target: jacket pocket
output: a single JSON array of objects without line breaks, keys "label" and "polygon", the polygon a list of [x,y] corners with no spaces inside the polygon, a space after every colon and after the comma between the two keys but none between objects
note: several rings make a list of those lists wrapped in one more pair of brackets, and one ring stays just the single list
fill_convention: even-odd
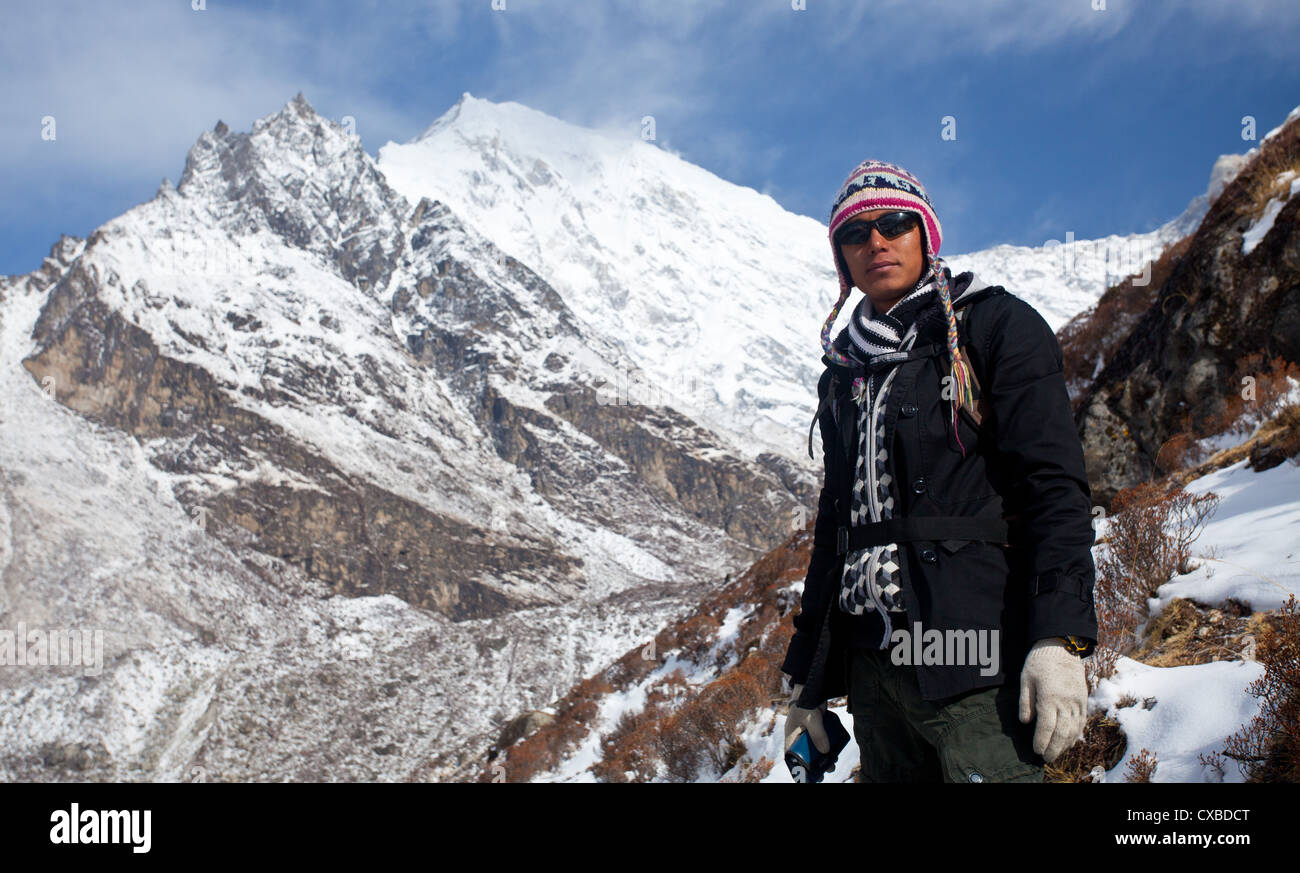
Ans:
[{"label": "jacket pocket", "polygon": [[949,541],[938,542],[933,561],[923,562],[933,609],[932,623],[940,627],[965,628],[990,628],[1002,626],[1010,571],[1007,554],[1000,546],[982,541]]}]

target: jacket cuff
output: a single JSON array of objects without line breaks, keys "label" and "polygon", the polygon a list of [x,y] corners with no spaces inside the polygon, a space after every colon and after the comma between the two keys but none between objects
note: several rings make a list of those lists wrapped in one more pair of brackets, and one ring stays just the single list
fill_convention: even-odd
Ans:
[{"label": "jacket cuff", "polygon": [[1030,579],[1028,590],[1028,636],[1031,641],[1073,635],[1095,643],[1098,637],[1098,629],[1091,584],[1078,577],[1049,572]]},{"label": "jacket cuff", "polygon": [[785,658],[779,670],[789,675],[793,684],[806,684],[808,671],[810,666],[814,649],[813,640],[805,632],[796,631],[792,636]]}]

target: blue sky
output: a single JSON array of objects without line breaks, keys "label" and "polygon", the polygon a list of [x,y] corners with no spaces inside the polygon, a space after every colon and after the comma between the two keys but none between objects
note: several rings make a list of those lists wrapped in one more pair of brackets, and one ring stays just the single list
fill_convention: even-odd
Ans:
[{"label": "blue sky", "polygon": [[[504,0],[278,3],[184,0],[123,2],[7,2],[0,43],[0,148],[8,166],[0,178],[0,274],[32,271],[61,233],[83,235],[152,195],[163,177],[177,181],[194,138],[220,120],[242,131],[301,91],[322,114],[337,119],[351,114],[367,151],[414,137],[466,92],[495,101],[513,100],[581,125],[624,125],[633,136],[643,115],[655,117],[658,144],[728,179],[768,193],[788,209],[825,221],[831,196],[848,170],[868,156],[900,163],[926,184],[944,227],[945,255],[1005,243],[1039,245],[1048,240],[1147,231],[1181,212],[1205,188],[1214,158],[1257,145],[1242,139],[1242,116],[1254,116],[1260,138],[1300,102],[1300,4],[1293,0],[964,0],[942,3],[913,0]],[[941,138],[945,116],[956,119],[956,140]],[[55,118],[55,140],[41,138],[45,116]]]}]

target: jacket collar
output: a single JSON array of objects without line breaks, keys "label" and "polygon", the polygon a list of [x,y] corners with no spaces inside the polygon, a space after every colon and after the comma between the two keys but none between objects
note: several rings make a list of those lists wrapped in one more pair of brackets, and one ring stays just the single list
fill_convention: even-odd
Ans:
[{"label": "jacket collar", "polygon": [[[967,270],[952,277],[953,287],[955,294],[954,309],[963,308],[982,296],[989,290],[994,287],[981,279],[972,271]],[[821,361],[843,382],[850,382],[857,377],[866,374],[865,365],[855,363],[850,365],[841,364],[830,359],[827,355],[823,354]],[[923,329],[925,320],[933,319],[933,312],[937,311],[938,305],[936,300],[935,304],[917,317],[918,330]],[[843,328],[841,335],[848,329]]]}]

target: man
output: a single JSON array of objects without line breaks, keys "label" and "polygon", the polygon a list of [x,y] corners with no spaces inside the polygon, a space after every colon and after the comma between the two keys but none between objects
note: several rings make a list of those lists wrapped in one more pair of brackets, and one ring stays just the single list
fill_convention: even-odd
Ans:
[{"label": "man", "polygon": [[[1053,331],[1029,304],[967,272],[954,277],[939,255],[942,228],[921,182],[897,165],[868,160],[853,170],[835,198],[828,227],[841,293],[822,330],[825,370],[818,387],[825,474],[802,606],[782,669],[795,685],[786,721],[787,744],[800,726],[821,751],[829,745],[820,723],[826,700],[847,694],[864,781],[1032,781],[1082,734],[1088,697],[1083,661],[1097,641],[1090,493]],[[831,342],[832,327],[854,284],[864,293],[845,329]]]}]

